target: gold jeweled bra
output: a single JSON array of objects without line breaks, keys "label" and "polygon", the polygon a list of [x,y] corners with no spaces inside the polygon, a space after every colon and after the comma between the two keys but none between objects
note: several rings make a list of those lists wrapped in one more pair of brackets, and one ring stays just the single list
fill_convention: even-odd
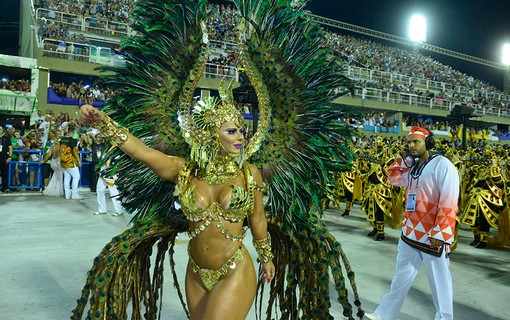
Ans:
[{"label": "gold jeweled bra", "polygon": [[245,234],[245,229],[242,235],[234,235],[225,228],[223,221],[238,222],[242,221],[248,216],[252,214],[254,206],[254,195],[255,183],[248,164],[244,164],[241,173],[244,178],[246,189],[238,185],[231,185],[232,191],[231,202],[228,208],[224,208],[220,203],[216,202],[211,203],[206,209],[201,208],[196,202],[195,193],[196,185],[190,185],[192,178],[191,172],[194,171],[194,166],[190,163],[186,163],[181,170],[179,177],[179,182],[175,189],[174,195],[179,196],[181,207],[186,217],[189,221],[194,223],[203,222],[200,226],[189,232],[192,239],[205,230],[213,222],[220,231],[228,239],[235,241],[243,241]]}]

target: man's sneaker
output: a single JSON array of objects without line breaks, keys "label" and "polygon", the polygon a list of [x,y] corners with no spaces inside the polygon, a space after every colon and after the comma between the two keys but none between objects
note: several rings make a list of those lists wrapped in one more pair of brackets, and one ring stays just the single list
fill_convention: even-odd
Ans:
[{"label": "man's sneaker", "polygon": [[79,196],[72,196],[71,199],[76,200],[80,200],[83,198]]},{"label": "man's sneaker", "polygon": [[97,211],[92,214],[97,215],[103,215],[108,213],[106,212],[101,212]]},{"label": "man's sneaker", "polygon": [[112,213],[112,216],[116,217],[119,216],[123,215],[123,213],[119,213],[116,212]]}]

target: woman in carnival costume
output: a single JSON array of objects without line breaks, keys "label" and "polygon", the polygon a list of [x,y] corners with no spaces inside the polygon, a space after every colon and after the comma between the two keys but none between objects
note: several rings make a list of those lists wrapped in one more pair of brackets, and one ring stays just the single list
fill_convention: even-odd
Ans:
[{"label": "woman in carnival costume", "polygon": [[[115,148],[105,158],[119,157],[110,169],[117,174],[124,208],[135,214],[132,227],[108,243],[94,262],[72,318],[111,319],[125,319],[129,313],[133,319],[155,319],[161,316],[160,304],[165,256],[169,251],[171,270],[181,303],[189,319],[242,319],[247,315],[258,289],[261,294],[265,283],[269,283],[269,298],[266,316],[271,319],[276,308],[281,319],[332,319],[329,287],[331,278],[346,317],[354,319],[352,306],[348,299],[347,278],[351,284],[358,316],[363,317],[352,270],[340,246],[320,219],[322,212],[320,201],[334,178],[328,172],[349,170],[354,157],[348,146],[355,129],[337,119],[353,116],[342,107],[329,105],[330,101],[347,92],[348,79],[340,75],[342,65],[323,42],[324,32],[288,1],[234,0],[241,21],[238,27],[239,66],[243,67],[256,93],[260,112],[256,131],[247,143],[243,135],[244,121],[234,102],[231,86],[220,85],[220,99],[206,98],[192,105],[193,97],[209,56],[209,50],[205,23],[213,12],[208,11],[206,0],[139,1],[134,11],[136,35],[123,40],[126,66],[102,68],[115,74],[102,77],[105,83],[122,92],[107,103],[105,113],[87,105],[80,109],[80,120],[97,128]],[[189,260],[186,273],[186,305],[177,280],[172,252],[179,232],[188,232],[191,239],[188,246]],[[250,227],[260,264],[259,272],[263,280],[257,284],[254,266],[243,243],[245,225]],[[157,249],[155,264],[151,268],[151,255],[155,245]],[[269,198],[264,208],[262,200],[264,188]]]}]

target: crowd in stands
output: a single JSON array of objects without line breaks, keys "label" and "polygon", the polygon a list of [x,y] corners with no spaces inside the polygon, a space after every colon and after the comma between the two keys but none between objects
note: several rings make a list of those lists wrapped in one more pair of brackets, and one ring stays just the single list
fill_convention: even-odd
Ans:
[{"label": "crowd in stands", "polygon": [[207,24],[208,32],[208,36],[209,40],[233,43],[237,43],[237,39],[235,31],[235,27],[238,25],[239,20],[233,7],[216,4],[214,5],[210,5],[209,8],[212,13]]},{"label": "crowd in stands", "polygon": [[[464,87],[469,89],[469,93],[456,90],[445,90],[437,91],[416,87],[412,84],[393,83],[387,79],[359,79],[357,85],[364,88],[379,89],[388,92],[410,93],[426,99],[433,99],[439,104],[444,101],[456,101],[483,108],[489,111],[493,110],[510,111],[510,101],[501,98],[502,92],[490,84],[476,79],[424,55],[417,50],[412,50],[396,47],[387,46],[374,41],[336,33],[327,33],[326,40],[349,65],[400,75],[446,83],[451,87],[455,88]],[[128,22],[135,0],[123,0],[111,1],[105,0],[83,1],[67,1],[48,0],[42,2],[43,7],[51,10],[86,16],[95,16],[113,21]],[[210,18],[207,23],[209,41],[235,44],[235,27],[238,23],[238,19],[232,7],[213,3],[209,8],[211,12]],[[235,46],[224,46],[224,51],[210,57],[210,63],[219,66],[236,66]],[[62,26],[46,24],[42,32],[44,36],[71,41],[69,33]],[[228,68],[221,70],[216,66],[216,71],[208,69],[206,73],[214,73],[221,74],[229,72]],[[91,99],[90,91],[84,95],[80,88],[79,99]],[[59,95],[64,96],[63,90],[59,88],[54,88]],[[77,42],[86,41],[86,37],[74,38]],[[384,126],[392,127],[395,123],[385,123]],[[71,85],[67,85],[65,97],[69,96],[67,91]],[[505,133],[494,130],[495,135]]]},{"label": "crowd in stands", "polygon": [[108,20],[114,22],[129,23],[129,16],[135,4],[136,0],[81,0],[77,1],[69,0],[43,0],[38,2],[38,7],[50,10],[49,13],[49,18],[55,18],[55,12],[62,12],[84,17],[91,17]]},{"label": "crowd in stands", "polygon": [[[503,110],[510,110],[510,98],[500,99],[501,92],[493,85],[474,78],[439,62],[427,56],[416,50],[409,50],[397,47],[387,46],[373,41],[335,33],[327,33],[326,41],[335,48],[339,55],[343,57],[349,65],[360,66],[368,69],[402,75],[450,84],[454,88],[448,92],[444,91],[434,92],[416,88],[412,84],[406,85],[391,83],[385,79],[376,79],[372,81],[361,81],[363,86],[388,91],[409,93],[426,96],[430,98],[447,99],[488,108],[492,107]],[[464,87],[469,89],[471,93],[462,94],[454,89],[459,87]]]},{"label": "crowd in stands", "polygon": [[84,34],[70,31],[68,31],[66,25],[42,18],[39,22],[39,29],[38,33],[42,43],[46,55],[49,56],[72,60],[88,61],[89,49],[90,41]]},{"label": "crowd in stands", "polygon": [[73,82],[72,83],[56,82],[50,81],[50,87],[58,96],[62,98],[73,99],[77,100],[77,105],[81,105],[86,104],[95,105],[94,101],[104,101],[110,98],[117,93],[107,87],[104,87],[98,84],[92,86],[88,85],[84,85],[81,81],[79,83]]},{"label": "crowd in stands", "polygon": [[11,80],[1,79],[0,82],[0,89],[3,90],[7,90],[17,92],[22,92],[26,93],[31,91],[31,83],[30,79],[25,79]]},{"label": "crowd in stands", "polygon": [[67,31],[66,25],[42,19],[39,28],[39,34],[45,53],[45,55],[57,58],[82,61],[88,61],[90,40],[84,35],[85,34]]},{"label": "crowd in stands", "polygon": [[[369,88],[379,89],[389,92],[410,93],[440,102],[448,100],[464,103],[485,109],[489,111],[497,110],[508,111],[510,107],[510,99],[500,99],[501,92],[488,83],[476,79],[424,55],[418,51],[388,46],[373,41],[335,33],[328,33],[326,39],[350,65],[359,66],[372,70],[381,71],[440,82],[448,83],[454,88],[462,87],[469,88],[470,94],[462,94],[455,90],[434,91],[396,83],[392,83],[386,79],[377,79],[369,81],[361,81],[360,85]],[[92,15],[114,21],[127,22],[135,1],[131,0],[117,1],[61,1],[52,0],[44,2],[44,7],[51,10],[66,12],[81,15]],[[230,6],[213,4],[209,6],[211,13],[210,18],[207,24],[209,40],[227,43],[236,43],[235,28],[238,22],[235,10]],[[225,52],[219,56],[211,58],[211,63],[224,66],[235,66],[236,60],[230,56],[231,52]],[[71,41],[65,31],[60,27],[52,27],[49,33],[50,38],[60,40]],[[55,47],[55,51],[65,52],[65,46],[61,43]],[[73,42],[83,42],[85,38],[75,38]],[[67,48],[67,52],[73,49]]]}]

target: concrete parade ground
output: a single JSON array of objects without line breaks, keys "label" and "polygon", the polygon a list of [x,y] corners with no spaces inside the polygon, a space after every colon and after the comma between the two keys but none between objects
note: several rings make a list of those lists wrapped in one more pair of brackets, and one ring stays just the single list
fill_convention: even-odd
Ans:
[{"label": "concrete parade ground", "polygon": [[[37,192],[17,192],[0,195],[0,306],[0,320],[60,320],[69,318],[83,287],[86,273],[91,266],[94,258],[111,238],[120,233],[129,226],[130,214],[113,218],[111,207],[108,215],[96,216],[92,214],[97,208],[96,195],[84,189],[80,190],[81,200],[67,200],[55,197],[46,197]],[[510,252],[510,248],[492,249],[478,249],[469,246],[473,236],[467,227],[462,227],[459,233],[458,248],[452,253],[450,266],[454,282],[455,318],[461,320],[510,320]],[[367,312],[372,312],[388,289],[395,270],[395,261],[400,231],[386,227],[386,240],[378,242],[365,235],[372,229],[356,203],[346,219],[339,217],[344,208],[327,210],[323,218],[336,238],[340,241],[354,271],[363,308]],[[422,267],[408,295],[399,318],[403,320],[419,320],[434,319],[435,311],[424,267]],[[166,271],[162,319],[182,320],[186,319],[174,288],[169,270]],[[183,234],[177,241],[175,256],[181,288],[184,289],[184,272],[187,261],[187,235]],[[344,319],[340,305],[333,301],[332,313],[336,319]],[[248,231],[245,243],[252,256],[256,256]],[[247,319],[255,320],[255,311],[253,306]]]}]

